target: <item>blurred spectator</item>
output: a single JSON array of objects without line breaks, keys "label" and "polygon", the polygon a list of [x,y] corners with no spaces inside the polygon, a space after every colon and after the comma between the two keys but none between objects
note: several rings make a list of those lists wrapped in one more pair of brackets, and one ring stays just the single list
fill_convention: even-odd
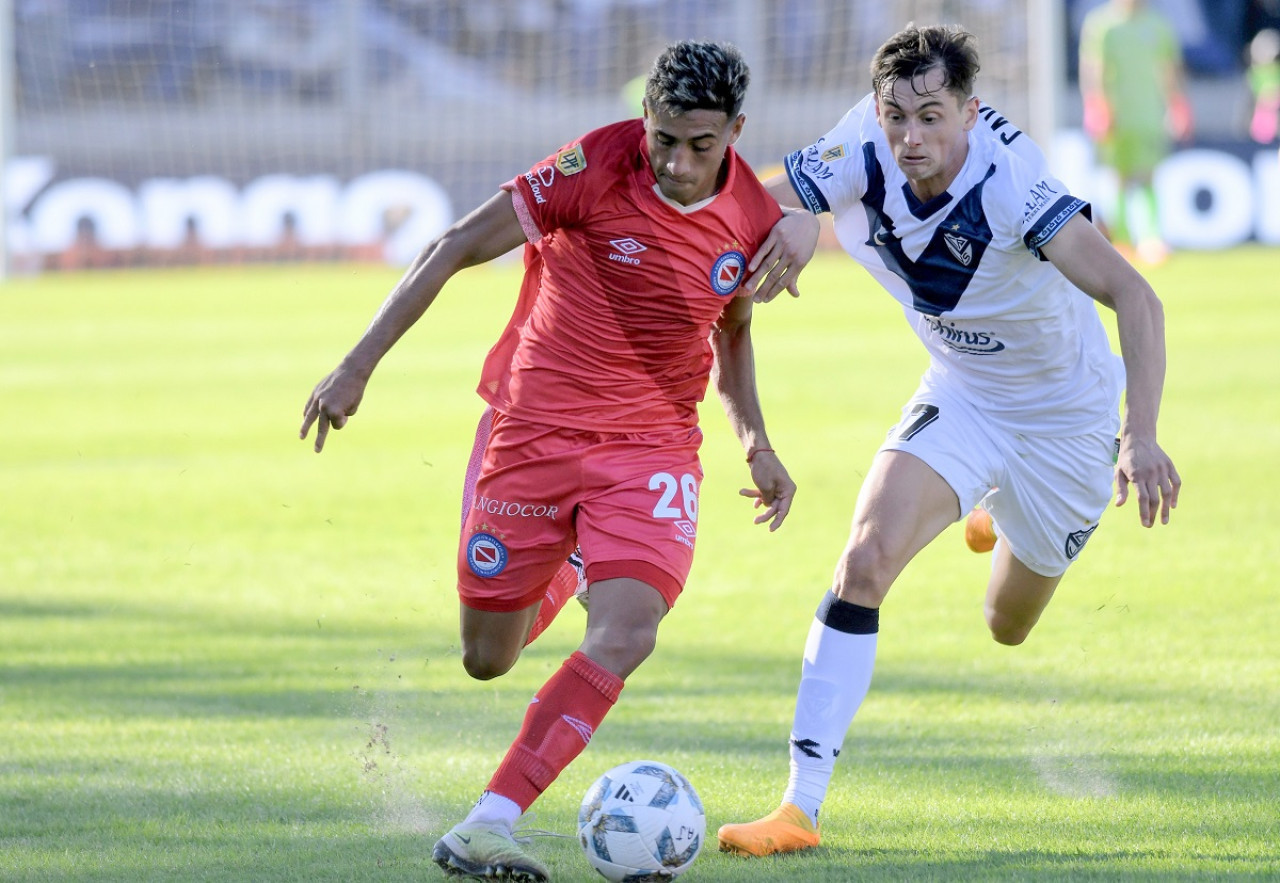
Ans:
[{"label": "blurred spectator", "polygon": [[1164,16],[1147,6],[1145,0],[1110,0],[1090,12],[1083,23],[1080,48],[1080,84],[1084,105],[1084,129],[1095,144],[1101,164],[1115,172],[1119,185],[1108,226],[1113,241],[1120,247],[1132,246],[1143,260],[1157,263],[1168,254],[1158,227],[1158,214],[1151,174],[1170,149],[1169,132],[1180,140],[1190,137],[1192,121],[1189,106],[1183,90],[1180,46],[1172,26]]},{"label": "blurred spectator", "polygon": [[333,0],[250,0],[231,16],[222,49],[230,67],[243,83],[265,92],[279,92],[302,98],[326,98],[335,93],[347,43],[343,28],[344,19]]},{"label": "blurred spectator", "polygon": [[[1150,5],[1167,17],[1177,34],[1187,68],[1191,73],[1208,76],[1223,76],[1238,73],[1240,69],[1239,50],[1245,40],[1244,23],[1250,0],[1151,0]],[[1075,61],[1078,57],[1079,40],[1084,18],[1095,9],[1106,4],[1109,0],[1068,0],[1069,38]]]},{"label": "blurred spectator", "polygon": [[61,103],[66,80],[72,68],[70,45],[68,38],[70,15],[66,0],[19,0],[14,9],[17,38],[15,42],[19,103],[26,109],[49,109]]},{"label": "blurred spectator", "polygon": [[1280,135],[1280,30],[1268,28],[1258,32],[1250,43],[1249,52],[1248,84],[1254,97],[1254,107],[1250,127],[1250,136],[1259,143],[1270,144]]}]

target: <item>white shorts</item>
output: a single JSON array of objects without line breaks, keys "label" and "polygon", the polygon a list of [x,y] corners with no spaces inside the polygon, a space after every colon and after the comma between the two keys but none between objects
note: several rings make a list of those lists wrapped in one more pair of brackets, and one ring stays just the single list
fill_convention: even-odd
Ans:
[{"label": "white shorts", "polygon": [[1062,575],[1084,547],[1111,499],[1118,418],[1109,430],[1071,437],[1037,435],[1031,425],[1018,431],[996,425],[966,399],[943,388],[923,383],[903,409],[901,422],[891,430],[881,450],[905,451],[924,461],[948,483],[959,499],[961,518],[980,502],[991,514],[1001,541],[1007,542],[1014,557],[1036,573],[1049,577]]}]

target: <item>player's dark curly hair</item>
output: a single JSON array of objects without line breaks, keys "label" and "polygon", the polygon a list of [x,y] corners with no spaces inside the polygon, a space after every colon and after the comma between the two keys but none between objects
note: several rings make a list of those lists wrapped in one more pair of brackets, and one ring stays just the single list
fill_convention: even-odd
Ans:
[{"label": "player's dark curly hair", "polygon": [[938,68],[944,75],[943,87],[963,100],[973,95],[974,82],[980,67],[974,35],[958,26],[943,25],[918,27],[912,22],[884,43],[877,51],[871,63],[872,88],[876,95],[883,95],[885,88],[892,90],[895,82],[901,79],[911,83],[932,69]]},{"label": "player's dark curly hair", "polygon": [[724,112],[730,119],[736,118],[741,111],[750,79],[748,66],[737,48],[727,43],[682,41],[669,45],[655,60],[646,80],[645,103],[650,109],[668,114],[680,114],[695,110],[715,110]]}]

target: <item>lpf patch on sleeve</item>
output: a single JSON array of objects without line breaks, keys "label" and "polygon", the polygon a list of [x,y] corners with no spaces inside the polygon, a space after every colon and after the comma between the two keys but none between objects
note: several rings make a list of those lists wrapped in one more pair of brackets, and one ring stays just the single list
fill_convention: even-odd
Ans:
[{"label": "lpf patch on sleeve", "polygon": [[575,145],[558,153],[555,162],[556,168],[565,176],[573,175],[584,170],[587,166],[585,155],[580,145]]}]

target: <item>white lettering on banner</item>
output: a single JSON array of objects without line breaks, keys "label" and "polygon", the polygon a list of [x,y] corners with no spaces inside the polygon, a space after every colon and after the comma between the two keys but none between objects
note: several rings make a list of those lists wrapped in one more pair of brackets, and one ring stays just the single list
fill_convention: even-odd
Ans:
[{"label": "white lettering on banner", "polygon": [[[384,258],[393,265],[407,265],[425,244],[443,232],[454,218],[446,190],[430,177],[403,170],[376,170],[343,183],[333,176],[265,175],[240,188],[226,179],[210,175],[146,179],[134,190],[114,180],[91,177],[58,180],[51,158],[27,156],[11,158],[5,170],[4,204],[13,254],[57,254],[75,243],[82,221],[90,220],[101,245],[106,249],[172,248],[186,241],[190,227],[201,245],[214,250],[238,246],[275,247],[291,236],[306,246],[381,246]],[[1161,226],[1172,246],[1190,249],[1219,249],[1254,239],[1264,244],[1280,246],[1280,172],[1274,148],[1258,148],[1249,162],[1222,150],[1192,149],[1174,152],[1156,171]],[[1053,145],[1054,164],[1073,193],[1104,206],[1108,202],[1090,146],[1081,131],[1060,132]],[[398,225],[387,225],[389,215],[404,218]]]},{"label": "white lettering on banner", "polygon": [[1268,244],[1280,244],[1280,158],[1275,151],[1268,151],[1255,154],[1253,165],[1257,193],[1255,230],[1257,238],[1260,242]]},{"label": "white lettering on banner", "polygon": [[1183,248],[1221,249],[1246,241],[1253,227],[1255,196],[1253,192],[1249,166],[1243,161],[1226,153],[1195,149],[1174,153],[1157,167],[1153,180],[1156,189],[1162,233],[1171,246]]},{"label": "white lettering on banner", "polygon": [[[1252,164],[1226,151],[1198,148],[1175,151],[1158,166],[1154,177],[1158,200],[1160,227],[1172,246],[1188,249],[1220,249],[1244,243],[1251,238],[1268,245],[1280,245],[1280,172],[1274,147],[1251,147]],[[1117,182],[1097,164],[1091,145],[1082,131],[1070,130],[1057,133],[1052,146],[1052,161],[1071,192],[1096,204],[1105,221],[1105,208],[1115,203]]]},{"label": "white lettering on banner", "polygon": [[[361,175],[343,185],[333,176],[266,175],[252,181],[238,192],[231,182],[213,175],[184,179],[154,178],[141,182],[136,193],[118,182],[100,178],[76,178],[51,183],[56,172],[52,161],[42,157],[18,157],[9,162],[6,172],[6,207],[12,244],[42,253],[58,253],[74,243],[81,220],[91,221],[100,244],[107,249],[172,248],[186,240],[189,222],[202,245],[216,249],[239,245],[272,247],[283,243],[291,231],[302,244],[318,246],[383,244],[384,257],[391,264],[408,264],[425,244],[443,232],[453,220],[451,201],[442,187],[429,177],[408,171],[384,170]],[[393,213],[405,218],[388,236],[386,218]]]}]

